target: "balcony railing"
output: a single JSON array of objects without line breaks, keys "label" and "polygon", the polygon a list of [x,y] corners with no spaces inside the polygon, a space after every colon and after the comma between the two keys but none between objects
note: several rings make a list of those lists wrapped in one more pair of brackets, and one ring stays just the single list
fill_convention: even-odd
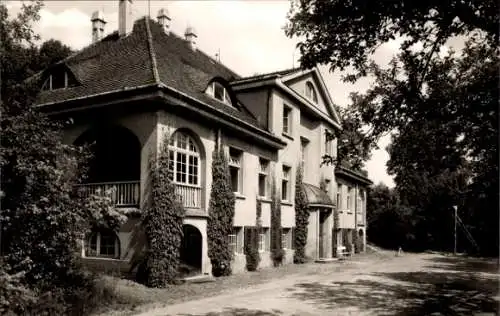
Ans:
[{"label": "balcony railing", "polygon": [[91,195],[102,194],[108,190],[113,189],[111,197],[113,202],[119,207],[132,206],[139,206],[140,186],[140,181],[124,181],[122,182],[111,182],[91,183],[79,185],[78,187],[83,188],[83,194],[87,197]]},{"label": "balcony railing", "polygon": [[189,208],[201,208],[201,201],[202,191],[200,187],[186,185],[180,184],[176,184],[176,193],[179,199],[183,204],[184,207]]}]

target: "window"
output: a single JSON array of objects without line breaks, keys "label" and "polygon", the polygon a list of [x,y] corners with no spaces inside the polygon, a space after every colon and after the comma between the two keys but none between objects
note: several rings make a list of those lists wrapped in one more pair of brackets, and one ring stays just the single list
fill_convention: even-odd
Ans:
[{"label": "window", "polygon": [[342,205],[342,185],[340,184],[338,184],[337,190],[336,203],[337,209],[341,209]]},{"label": "window", "polygon": [[282,177],[282,200],[285,201],[289,201],[290,199],[290,176],[291,168],[287,166],[283,166],[282,171],[283,172]]},{"label": "window", "polygon": [[290,228],[283,228],[282,233],[282,248],[285,249],[293,249],[292,242],[292,229]]},{"label": "window", "polygon": [[233,192],[238,193],[242,193],[242,179],[241,164],[243,153],[242,151],[236,149],[231,147],[229,150],[229,165],[231,181]]},{"label": "window", "polygon": [[291,134],[291,117],[292,109],[286,105],[284,105],[283,108],[283,133],[290,134]]},{"label": "window", "polygon": [[267,178],[269,171],[269,161],[265,159],[261,158],[259,158],[259,171],[258,178],[259,192],[259,196],[263,197],[267,197],[268,196],[267,189]]},{"label": "window", "polygon": [[325,137],[325,151],[326,155],[332,155],[332,149],[333,135],[331,132],[327,131]]},{"label": "window", "polygon": [[348,209],[352,211],[351,206],[351,198],[352,188],[348,187],[347,198],[347,209]]},{"label": "window", "polygon": [[56,68],[58,69],[53,69],[52,73],[50,73],[44,82],[42,86],[41,90],[53,90],[66,88],[76,86],[76,81],[73,75],[63,68]]},{"label": "window", "polygon": [[242,227],[233,227],[232,233],[228,235],[228,241],[230,250],[231,248],[231,253],[243,253],[243,231]]},{"label": "window", "polygon": [[206,92],[207,94],[216,99],[228,105],[232,105],[231,101],[230,96],[227,90],[221,83],[217,82],[211,82],[207,87]]},{"label": "window", "polygon": [[301,137],[301,165],[304,170],[303,171],[305,174],[305,168],[306,164],[305,163],[307,155],[307,151],[309,142],[310,141],[305,138]]},{"label": "window", "polygon": [[329,191],[330,185],[330,181],[329,179],[325,179],[325,192],[328,193]]},{"label": "window", "polygon": [[319,102],[318,101],[317,94],[313,84],[311,82],[307,82],[306,85],[306,97],[311,100],[315,103]]},{"label": "window", "polygon": [[259,243],[258,248],[259,252],[261,252],[265,251],[265,244],[266,238],[265,238],[266,236],[264,232],[261,232],[259,235]]},{"label": "window", "polygon": [[119,240],[114,232],[106,230],[98,232],[92,232],[85,241],[85,257],[95,257],[116,258],[120,258],[120,251]]},{"label": "window", "polygon": [[268,228],[262,228],[261,232],[259,234],[259,241],[258,248],[259,252],[269,251],[268,243],[269,237],[268,238],[269,230]]},{"label": "window", "polygon": [[171,136],[169,147],[169,157],[170,161],[169,165],[172,176],[172,180],[177,184],[185,185],[200,186],[200,153],[193,139],[185,133],[178,131]]}]

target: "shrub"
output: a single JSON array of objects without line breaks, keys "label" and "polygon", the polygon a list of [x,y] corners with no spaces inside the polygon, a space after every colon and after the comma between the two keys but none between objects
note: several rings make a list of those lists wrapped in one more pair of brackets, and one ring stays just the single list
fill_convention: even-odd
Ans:
[{"label": "shrub", "polygon": [[225,155],[222,146],[218,146],[214,151],[213,155],[212,172],[212,183],[209,206],[209,216],[207,229],[208,241],[208,255],[211,260],[212,268],[212,274],[217,277],[220,276],[226,276],[231,274],[231,264],[232,254],[229,245],[228,235],[232,232],[235,207],[235,197],[230,183],[229,166]]},{"label": "shrub", "polygon": [[271,256],[274,266],[278,266],[281,265],[285,254],[282,248],[282,238],[281,215],[281,199],[276,189],[275,179],[273,178],[271,190],[271,225],[270,229],[271,239]]},{"label": "shrub", "polygon": [[147,205],[144,210],[142,218],[142,222],[147,243],[143,264],[139,271],[145,275],[141,276],[146,280],[146,285],[153,287],[164,287],[168,284],[173,282],[177,276],[177,272],[180,258],[180,251],[183,235],[183,218],[185,213],[181,202],[176,198],[175,185],[172,181],[172,176],[169,166],[169,160],[168,137],[165,138],[156,159],[151,160],[150,168],[151,194]]},{"label": "shrub", "polygon": [[246,267],[248,271],[256,271],[260,262],[260,255],[258,249],[259,235],[260,231],[260,227],[245,227],[245,247],[246,263]]},{"label": "shrub", "polygon": [[306,262],[305,248],[307,243],[307,236],[308,232],[307,229],[309,216],[309,212],[307,204],[306,196],[302,186],[303,180],[303,172],[302,167],[298,167],[297,170],[296,180],[295,201],[295,220],[296,224],[294,240],[295,253],[294,254],[294,263],[301,264]]}]

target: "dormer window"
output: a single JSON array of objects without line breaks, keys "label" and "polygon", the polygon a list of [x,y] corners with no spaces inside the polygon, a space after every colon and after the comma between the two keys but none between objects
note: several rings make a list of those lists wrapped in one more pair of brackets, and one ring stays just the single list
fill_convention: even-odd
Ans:
[{"label": "dormer window", "polygon": [[71,73],[69,73],[67,69],[63,69],[54,69],[47,77],[42,86],[42,91],[47,91],[66,88],[70,87],[75,86],[76,82],[74,78]]},{"label": "dormer window", "polygon": [[318,101],[317,94],[315,89],[312,83],[311,82],[307,82],[306,85],[306,97],[311,100],[315,103],[319,102]]},{"label": "dormer window", "polygon": [[217,82],[214,81],[209,84],[206,90],[206,93],[212,97],[228,105],[232,105],[231,101],[230,96],[227,90],[221,83]]}]

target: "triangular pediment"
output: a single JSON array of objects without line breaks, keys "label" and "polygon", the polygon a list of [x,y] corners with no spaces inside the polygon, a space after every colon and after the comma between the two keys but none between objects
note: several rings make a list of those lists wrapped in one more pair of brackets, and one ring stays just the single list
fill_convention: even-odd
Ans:
[{"label": "triangular pediment", "polygon": [[281,82],[286,86],[305,99],[310,106],[315,108],[324,114],[330,117],[335,122],[340,124],[339,117],[328,90],[320,73],[316,67],[312,69],[306,70],[281,77]]}]

